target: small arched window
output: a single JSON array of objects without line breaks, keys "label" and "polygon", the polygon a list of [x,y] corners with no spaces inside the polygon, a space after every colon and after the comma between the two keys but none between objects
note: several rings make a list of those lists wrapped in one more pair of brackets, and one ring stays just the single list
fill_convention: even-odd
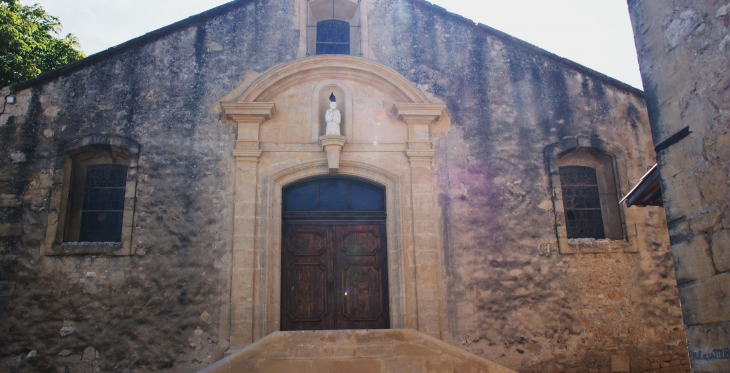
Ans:
[{"label": "small arched window", "polygon": [[627,231],[623,213],[618,203],[620,192],[620,174],[626,174],[626,156],[622,148],[608,144],[598,137],[564,137],[560,142],[549,145],[544,152],[551,189],[550,194],[553,199],[555,232],[561,254],[613,252],[638,252],[638,242],[636,230]]},{"label": "small arched window", "polygon": [[61,220],[64,226],[62,242],[121,242],[125,194],[129,157],[128,151],[113,145],[98,144],[81,147],[69,152],[69,164],[70,180],[64,187],[67,191],[68,200],[65,205],[66,211]]},{"label": "small arched window", "polygon": [[337,54],[350,55],[362,55],[360,37],[360,0],[307,0],[307,20],[306,24],[307,34],[307,55]]},{"label": "small arched window", "polygon": [[131,140],[105,135],[97,135],[74,140],[63,145],[57,161],[55,174],[59,175],[54,182],[53,193],[49,214],[49,223],[46,238],[45,253],[49,255],[80,254],[96,254],[127,255],[131,254],[131,239],[137,164],[139,145]]},{"label": "small arched window", "polygon": [[565,227],[568,239],[586,238],[619,240],[624,239],[619,208],[617,187],[612,157],[604,152],[590,148],[577,148],[560,155],[558,159],[560,188],[565,220]]}]

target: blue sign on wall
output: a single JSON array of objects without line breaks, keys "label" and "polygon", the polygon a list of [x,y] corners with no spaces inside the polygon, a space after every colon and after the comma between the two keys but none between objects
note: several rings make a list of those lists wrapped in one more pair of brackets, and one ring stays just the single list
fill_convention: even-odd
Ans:
[{"label": "blue sign on wall", "polygon": [[730,360],[730,349],[726,349],[722,350],[720,349],[716,349],[711,352],[705,353],[700,351],[696,352],[692,352],[692,359],[697,360]]}]

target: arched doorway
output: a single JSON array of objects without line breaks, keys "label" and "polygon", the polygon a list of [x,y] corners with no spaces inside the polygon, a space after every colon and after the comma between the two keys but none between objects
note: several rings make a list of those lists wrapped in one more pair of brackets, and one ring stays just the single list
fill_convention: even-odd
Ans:
[{"label": "arched doorway", "polygon": [[[236,147],[232,152],[235,162],[233,229],[230,262],[230,308],[221,312],[221,318],[230,320],[227,331],[231,350],[243,348],[255,341],[282,329],[282,268],[283,232],[282,205],[284,188],[311,177],[325,176],[329,171],[325,153],[317,142],[320,125],[317,95],[323,87],[334,86],[343,88],[347,102],[343,129],[350,147],[341,155],[339,174],[372,181],[386,188],[387,230],[388,305],[383,307],[393,328],[412,328],[437,337],[441,334],[440,295],[437,270],[440,264],[439,243],[433,192],[431,169],[435,151],[430,140],[430,127],[443,113],[446,105],[430,103],[426,96],[398,72],[368,59],[342,55],[327,55],[299,59],[272,69],[252,82],[239,97],[235,90],[228,96],[238,98],[231,102],[221,102],[221,107],[230,121],[238,126]],[[385,113],[392,112],[380,125],[383,135],[366,129],[368,106],[376,98]],[[309,118],[309,131],[290,118],[302,115]],[[367,101],[355,103],[356,92],[366,92]],[[289,98],[293,93],[298,97],[313,97],[314,101],[301,100],[294,103]],[[369,136],[381,135],[376,145]],[[301,1],[303,12],[307,1]],[[354,129],[361,125],[360,133]]]},{"label": "arched doorway", "polygon": [[320,177],[307,180],[285,187],[282,192],[281,330],[374,329],[390,328],[389,310],[385,196],[385,189],[381,186],[358,179],[345,177]]}]

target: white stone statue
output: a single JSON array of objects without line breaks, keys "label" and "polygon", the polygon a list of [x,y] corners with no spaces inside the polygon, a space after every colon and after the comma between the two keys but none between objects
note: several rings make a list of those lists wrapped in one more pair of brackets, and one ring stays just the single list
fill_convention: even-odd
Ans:
[{"label": "white stone statue", "polygon": [[330,109],[327,110],[325,114],[325,120],[327,124],[326,129],[326,135],[341,135],[340,127],[341,119],[341,114],[337,107],[336,98],[332,92],[330,96]]}]

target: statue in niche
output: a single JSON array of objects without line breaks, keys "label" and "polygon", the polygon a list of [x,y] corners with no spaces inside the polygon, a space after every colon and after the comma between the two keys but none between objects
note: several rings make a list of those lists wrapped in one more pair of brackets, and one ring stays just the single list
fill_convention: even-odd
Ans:
[{"label": "statue in niche", "polygon": [[325,114],[326,128],[326,135],[341,135],[340,127],[341,119],[341,114],[339,110],[337,110],[337,105],[336,98],[333,91],[329,97],[330,101],[330,109],[327,110]]}]

